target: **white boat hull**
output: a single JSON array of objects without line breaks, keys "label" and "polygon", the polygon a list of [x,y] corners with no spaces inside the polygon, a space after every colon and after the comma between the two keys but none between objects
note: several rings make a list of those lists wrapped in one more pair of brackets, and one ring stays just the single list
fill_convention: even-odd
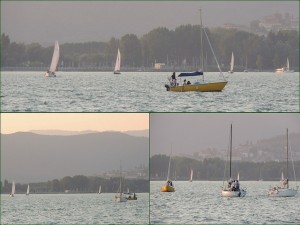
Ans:
[{"label": "white boat hull", "polygon": [[271,197],[292,197],[296,196],[298,191],[294,189],[284,188],[274,188],[270,190],[269,189],[268,196]]},{"label": "white boat hull", "polygon": [[235,191],[226,190],[222,190],[222,196],[225,197],[245,197],[246,193],[246,192],[245,190]]},{"label": "white boat hull", "polygon": [[119,203],[122,202],[126,202],[127,200],[125,196],[115,196],[115,202]]},{"label": "white boat hull", "polygon": [[44,76],[47,77],[56,77],[56,74],[54,73],[49,72],[51,73],[47,72],[46,72]]}]

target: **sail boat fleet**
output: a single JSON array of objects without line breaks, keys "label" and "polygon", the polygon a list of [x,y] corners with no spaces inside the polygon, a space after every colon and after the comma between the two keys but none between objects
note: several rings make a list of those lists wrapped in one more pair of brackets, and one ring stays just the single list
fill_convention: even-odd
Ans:
[{"label": "sail boat fleet", "polygon": [[[231,123],[230,130],[229,155],[229,178],[225,186],[223,181],[223,186],[220,194],[224,197],[245,197],[247,193],[246,189],[242,189],[240,183],[240,176],[238,172],[236,179],[233,179],[232,174],[232,152],[233,146],[232,141],[233,137],[232,132],[232,125]],[[289,182],[289,177],[288,173],[289,165],[288,167],[289,157],[289,147],[288,132],[287,128],[286,136],[287,140],[286,142],[287,146],[286,147],[286,179],[282,172],[281,182],[280,180],[281,186],[275,186],[268,191],[268,197],[295,197],[298,193],[299,186],[294,187],[290,187]],[[170,172],[171,154],[169,160],[167,181],[161,188],[161,192],[175,192],[174,184],[170,178]],[[189,182],[192,182],[193,178],[193,169],[191,169],[190,177]],[[294,170],[294,178],[296,182],[296,176]],[[225,170],[226,173],[226,167]]]}]

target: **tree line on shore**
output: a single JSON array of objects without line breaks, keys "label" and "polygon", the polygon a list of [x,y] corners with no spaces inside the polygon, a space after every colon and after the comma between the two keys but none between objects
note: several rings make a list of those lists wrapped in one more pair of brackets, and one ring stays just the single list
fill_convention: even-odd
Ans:
[{"label": "tree line on shore", "polygon": [[[191,171],[193,168],[193,180],[223,180],[225,170],[225,180],[229,175],[229,164],[225,165],[226,161],[218,158],[211,158],[200,161],[190,158],[176,156],[171,159],[170,173],[171,179],[182,180],[189,180]],[[286,162],[277,162],[273,161],[265,162],[255,162],[233,161],[232,164],[232,174],[233,178],[236,178],[238,172],[241,180],[260,180],[273,181],[280,180],[282,171],[286,176]],[[169,156],[165,155],[155,155],[150,158],[150,180],[166,180],[168,171]],[[289,170],[289,179],[294,181],[294,174],[291,161],[290,163]],[[300,161],[295,161],[294,166],[296,173],[300,171]]]},{"label": "tree line on shore", "polygon": [[[72,177],[68,176],[61,179],[54,179],[50,181],[44,182],[30,183],[30,193],[66,193],[64,192],[72,193],[97,193],[101,184],[101,192],[108,193],[117,193],[120,182],[120,177],[109,178],[95,177],[96,176],[89,177],[81,175],[77,175]],[[145,179],[122,179],[123,191],[127,191],[127,187],[132,192],[145,193],[149,192],[149,181]],[[1,185],[2,189],[1,193],[10,193],[11,189],[12,183],[7,180]],[[25,193],[27,189],[27,184],[21,184],[16,181],[16,193]]]},{"label": "tree line on shore", "polygon": [[[113,68],[117,53],[117,49],[120,48],[122,59],[122,66],[134,68],[153,68],[155,63],[164,63],[169,67],[174,69],[179,68],[191,67],[195,69],[200,69],[200,50],[201,30],[199,25],[182,25],[172,30],[162,27],[156,28],[139,38],[133,34],[126,34],[119,39],[113,38],[106,42],[66,43],[60,45],[61,53],[59,67],[69,67],[73,68],[92,67],[109,67]],[[299,70],[299,35],[298,31],[290,30],[276,32],[269,32],[267,36],[262,36],[247,32],[234,29],[214,28],[209,29],[205,28],[216,55],[224,71],[228,70],[232,51],[234,51],[236,70],[244,70],[247,65],[247,69],[258,70],[273,70],[276,68],[285,66],[287,57],[289,59],[291,69]],[[1,67],[49,67],[53,51],[53,46],[43,47],[38,43],[25,44],[21,43],[11,42],[9,36],[3,33],[1,34]],[[208,44],[203,34],[204,65],[204,71],[216,70],[216,65]]]}]

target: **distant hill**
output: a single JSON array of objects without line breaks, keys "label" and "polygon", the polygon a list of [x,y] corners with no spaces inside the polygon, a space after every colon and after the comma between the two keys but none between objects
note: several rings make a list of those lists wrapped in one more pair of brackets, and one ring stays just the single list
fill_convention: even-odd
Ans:
[{"label": "distant hill", "polygon": [[50,179],[59,179],[65,176],[84,175],[96,175],[113,170],[119,170],[121,159],[123,170],[129,170],[141,165],[148,167],[149,157],[149,139],[145,137],[137,137],[118,132],[103,132],[82,134],[65,136],[53,135],[44,135],[27,132],[20,132],[12,134],[1,134],[1,176],[2,180],[6,179],[18,182],[26,182],[44,181]]},{"label": "distant hill", "polygon": [[[48,135],[65,135],[67,136],[72,135],[76,135],[93,133],[97,133],[100,131],[93,130],[75,131],[56,130],[31,130],[27,132],[29,132],[37,134]],[[149,130],[148,129],[144,130],[134,130],[121,132],[132,136],[143,137],[149,137]],[[112,130],[111,132],[113,132]]]}]

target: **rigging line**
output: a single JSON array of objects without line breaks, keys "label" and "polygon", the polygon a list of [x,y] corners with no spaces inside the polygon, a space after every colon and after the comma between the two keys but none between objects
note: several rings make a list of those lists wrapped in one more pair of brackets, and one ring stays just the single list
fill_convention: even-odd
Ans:
[{"label": "rigging line", "polygon": [[[296,182],[296,187],[298,188],[297,184],[297,180],[294,166],[294,162],[291,152],[290,150],[290,152],[292,163],[293,170],[295,182]],[[291,150],[291,146],[290,149]]]},{"label": "rigging line", "polygon": [[211,50],[213,54],[215,60],[217,64],[220,74],[221,76],[222,74],[223,79],[226,80],[219,65],[218,61],[214,52],[211,44],[207,34],[205,28],[203,28],[205,34]]}]

